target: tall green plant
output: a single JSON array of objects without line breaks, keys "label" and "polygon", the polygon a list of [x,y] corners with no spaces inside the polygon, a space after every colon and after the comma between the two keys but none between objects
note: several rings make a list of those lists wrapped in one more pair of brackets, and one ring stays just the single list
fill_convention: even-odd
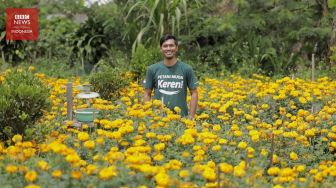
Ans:
[{"label": "tall green plant", "polygon": [[5,76],[5,80],[0,86],[0,133],[3,140],[9,138],[15,134],[24,134],[25,130],[29,128],[43,115],[43,111],[48,109],[49,105],[49,94],[48,89],[34,74],[30,72],[20,71],[15,71],[17,72],[12,72]]},{"label": "tall green plant", "polygon": [[138,45],[143,43],[146,45],[151,45],[158,41],[158,40],[163,34],[170,33],[179,36],[181,31],[180,24],[183,19],[188,20],[188,5],[194,3],[199,4],[198,0],[189,1],[185,0],[139,0],[135,1],[133,0],[129,0],[126,6],[127,14],[125,18],[129,30],[125,33],[132,38],[134,42],[132,46],[133,53]]}]

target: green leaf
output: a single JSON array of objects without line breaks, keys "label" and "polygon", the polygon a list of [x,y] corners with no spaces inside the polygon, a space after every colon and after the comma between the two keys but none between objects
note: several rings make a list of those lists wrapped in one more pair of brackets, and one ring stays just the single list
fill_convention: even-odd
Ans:
[{"label": "green leaf", "polygon": [[333,8],[336,7],[336,0],[328,0],[328,6],[329,8]]}]

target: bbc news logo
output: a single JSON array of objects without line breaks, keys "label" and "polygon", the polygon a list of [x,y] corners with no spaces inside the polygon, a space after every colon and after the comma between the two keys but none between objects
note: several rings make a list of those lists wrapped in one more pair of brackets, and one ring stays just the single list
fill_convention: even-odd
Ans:
[{"label": "bbc news logo", "polygon": [[15,15],[14,18],[15,18],[14,20],[14,24],[30,24],[29,16],[30,17],[29,15]]},{"label": "bbc news logo", "polygon": [[6,11],[6,40],[37,40],[38,38],[38,9],[36,8],[7,8]]}]

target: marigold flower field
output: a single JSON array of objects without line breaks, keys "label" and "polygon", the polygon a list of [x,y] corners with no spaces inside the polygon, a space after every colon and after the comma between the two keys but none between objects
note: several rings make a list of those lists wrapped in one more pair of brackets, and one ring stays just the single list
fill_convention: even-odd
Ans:
[{"label": "marigold flower field", "polygon": [[[125,86],[120,99],[115,101],[99,99],[91,100],[91,104],[101,112],[94,122],[94,126],[84,125],[80,128],[76,127],[74,121],[66,121],[66,91],[64,86],[70,80],[50,78],[38,73],[34,74],[51,88],[50,98],[52,105],[51,111],[46,112],[38,124],[51,131],[41,139],[27,140],[25,136],[15,135],[10,142],[0,144],[0,181],[2,187],[173,187],[334,187],[336,174],[335,150],[336,146],[336,82],[325,77],[313,82],[308,80],[286,78],[274,80],[256,74],[248,80],[238,76],[232,76],[223,80],[206,78],[202,81],[199,88],[199,106],[195,121],[183,118],[163,107],[160,101],[142,104],[142,87],[135,83]],[[84,101],[74,99],[75,109],[88,106]],[[81,84],[80,78],[73,78],[74,86]],[[0,83],[6,78],[3,74],[0,78]],[[73,97],[80,91],[74,89]]]}]

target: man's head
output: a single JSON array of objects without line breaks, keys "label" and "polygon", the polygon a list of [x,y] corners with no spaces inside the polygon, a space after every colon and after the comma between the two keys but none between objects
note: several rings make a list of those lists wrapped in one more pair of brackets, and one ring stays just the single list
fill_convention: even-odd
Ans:
[{"label": "man's head", "polygon": [[160,40],[160,50],[164,57],[164,58],[169,59],[175,58],[177,50],[178,50],[178,43],[176,37],[172,35],[167,34],[167,35],[162,36]]}]

